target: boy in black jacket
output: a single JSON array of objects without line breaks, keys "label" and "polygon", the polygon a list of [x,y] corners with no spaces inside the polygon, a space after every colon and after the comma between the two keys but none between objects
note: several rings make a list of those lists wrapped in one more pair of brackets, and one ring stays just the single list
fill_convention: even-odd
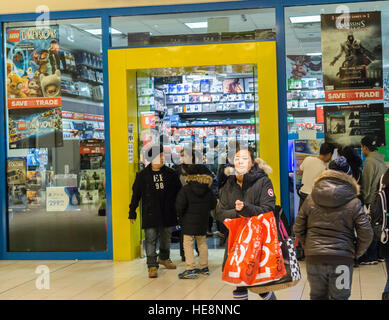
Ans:
[{"label": "boy in black jacket", "polygon": [[[164,165],[163,146],[158,147],[153,147],[149,149],[148,156],[151,162],[146,168],[137,173],[135,181],[132,188],[133,190],[129,213],[129,218],[132,224],[136,218],[136,208],[142,198],[142,227],[145,231],[146,249],[147,263],[149,270],[149,278],[156,278],[158,275],[158,268],[160,263],[168,269],[176,269],[176,267],[169,258],[172,227],[177,225],[175,206],[176,197],[181,187],[181,183],[177,174],[174,170]],[[159,257],[157,261],[156,246],[158,239],[160,244],[159,249]]]},{"label": "boy in black jacket", "polygon": [[[208,247],[206,242],[206,238],[208,222],[208,218],[211,210],[215,209],[217,202],[216,198],[210,187],[212,184],[212,177],[206,174],[201,174],[202,165],[196,164],[186,165],[186,171],[188,174],[186,178],[187,184],[182,188],[178,194],[176,202],[176,209],[179,222],[182,228],[186,266],[186,270],[178,275],[180,279],[190,279],[197,278],[199,273],[209,275],[208,260]],[[199,252],[200,269],[195,268],[195,263],[193,251],[194,238],[196,240]]]}]

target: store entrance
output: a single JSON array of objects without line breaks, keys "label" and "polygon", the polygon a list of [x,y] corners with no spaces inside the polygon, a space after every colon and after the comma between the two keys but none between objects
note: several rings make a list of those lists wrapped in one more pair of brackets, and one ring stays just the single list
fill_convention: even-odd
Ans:
[{"label": "store entrance", "polygon": [[141,238],[140,219],[132,226],[128,220],[128,207],[132,194],[132,186],[137,172],[148,164],[145,153],[151,144],[159,142],[163,136],[166,165],[173,167],[179,163],[181,151],[188,145],[194,143],[196,149],[203,153],[203,161],[216,175],[219,162],[214,164],[214,159],[207,159],[207,152],[214,144],[215,139],[221,153],[225,152],[229,139],[235,140],[242,144],[256,148],[256,155],[264,159],[273,169],[271,176],[274,185],[278,204],[280,201],[279,152],[275,42],[246,43],[110,50],[109,55],[110,83],[111,169],[113,236],[114,260],[126,260],[139,257],[141,253]]}]

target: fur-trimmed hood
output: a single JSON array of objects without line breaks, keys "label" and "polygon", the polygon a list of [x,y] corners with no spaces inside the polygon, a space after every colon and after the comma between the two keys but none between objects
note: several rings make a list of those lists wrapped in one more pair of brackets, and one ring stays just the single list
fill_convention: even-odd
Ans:
[{"label": "fur-trimmed hood", "polygon": [[190,175],[186,176],[186,181],[187,183],[192,182],[196,182],[202,184],[206,184],[209,188],[212,184],[213,180],[211,176],[204,174],[197,174],[193,175]]},{"label": "fur-trimmed hood", "polygon": [[351,176],[345,173],[339,171],[333,170],[325,170],[320,176],[315,179],[311,196],[314,202],[320,206],[329,207],[339,207],[347,203],[352,200],[358,196],[360,192],[360,188],[356,180]]},{"label": "fur-trimmed hood", "polygon": [[187,184],[187,188],[191,188],[189,189],[198,196],[202,197],[203,196],[209,191],[213,181],[212,177],[206,174],[193,174],[187,176],[186,179]]},{"label": "fur-trimmed hood", "polygon": [[[266,163],[263,159],[259,158],[256,158],[254,162],[254,165],[265,172],[267,174],[271,174],[272,172],[272,168],[268,165]],[[235,175],[235,170],[234,166],[227,166],[224,171],[224,172],[226,176]]]}]

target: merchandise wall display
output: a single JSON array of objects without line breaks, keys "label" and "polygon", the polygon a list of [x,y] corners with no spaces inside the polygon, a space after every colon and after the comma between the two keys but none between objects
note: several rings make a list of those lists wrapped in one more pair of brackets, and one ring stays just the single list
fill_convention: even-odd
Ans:
[{"label": "merchandise wall display", "polygon": [[[194,142],[198,150],[208,150],[210,141],[216,139],[219,144],[219,151],[226,150],[228,139],[234,138],[242,143],[255,147],[255,122],[256,80],[254,66],[227,66],[195,67],[190,71],[179,76],[169,76],[168,71],[164,71],[165,76],[137,77],[139,119],[141,135],[141,142],[140,151],[147,149],[151,142],[156,143],[161,135],[168,136],[170,140],[164,143],[166,160],[171,164],[176,163],[180,158],[180,152],[183,146]],[[206,159],[213,162],[214,160]]]},{"label": "merchandise wall display", "polygon": [[347,16],[340,14],[321,14],[321,22],[323,65],[323,79],[326,96],[326,101],[367,100],[375,100],[383,98],[382,46],[381,25],[381,11],[373,12],[361,12],[351,13]]}]

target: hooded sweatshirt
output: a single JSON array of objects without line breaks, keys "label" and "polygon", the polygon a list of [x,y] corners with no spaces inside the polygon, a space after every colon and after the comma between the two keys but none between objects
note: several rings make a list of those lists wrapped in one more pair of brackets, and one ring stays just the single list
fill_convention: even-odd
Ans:
[{"label": "hooded sweatshirt", "polygon": [[380,178],[386,171],[387,167],[384,161],[384,155],[383,155],[375,151],[370,153],[365,160],[362,176],[362,185],[361,192],[364,204],[368,205],[371,203],[373,195],[378,189],[379,182]]},{"label": "hooded sweatshirt", "polygon": [[[373,232],[368,219],[357,196],[359,193],[359,186],[354,178],[342,172],[331,170],[326,170],[315,180],[313,189],[311,195],[309,195],[298,213],[293,229],[299,241],[303,246],[306,257],[308,263],[317,264],[343,264],[352,265],[355,258],[359,258],[366,250],[369,246],[373,236]],[[355,237],[354,228],[356,232],[357,237]]]}]

